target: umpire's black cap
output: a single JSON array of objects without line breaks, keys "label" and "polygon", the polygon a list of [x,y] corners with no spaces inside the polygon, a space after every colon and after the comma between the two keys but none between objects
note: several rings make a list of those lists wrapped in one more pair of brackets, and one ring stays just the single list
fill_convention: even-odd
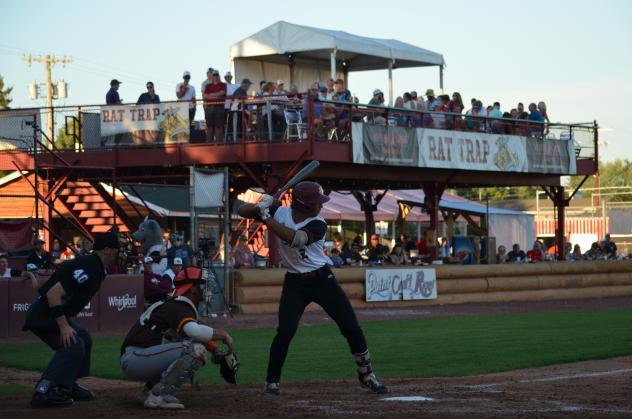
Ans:
[{"label": "umpire's black cap", "polygon": [[93,250],[102,250],[106,248],[116,249],[120,248],[118,237],[116,233],[110,232],[105,233],[99,233],[95,235],[95,240],[93,246]]}]

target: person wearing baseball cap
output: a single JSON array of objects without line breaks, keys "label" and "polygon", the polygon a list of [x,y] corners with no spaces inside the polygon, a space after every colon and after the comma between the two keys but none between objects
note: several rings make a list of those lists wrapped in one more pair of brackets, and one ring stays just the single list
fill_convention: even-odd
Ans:
[{"label": "person wearing baseball cap", "polygon": [[33,239],[33,250],[28,254],[26,262],[26,270],[40,275],[47,276],[52,274],[54,269],[54,263],[51,254],[44,249],[45,241],[38,237]]},{"label": "person wearing baseball cap", "polygon": [[191,74],[188,70],[183,72],[182,79],[183,77],[183,82],[178,83],[176,86],[176,96],[179,101],[184,101],[189,103],[189,120],[191,125],[194,121],[196,110],[196,92],[194,86],[190,84]]},{"label": "person wearing baseball cap", "polygon": [[290,344],[306,306],[311,302],[319,304],[331,317],[345,336],[356,362],[359,380],[362,385],[379,394],[389,393],[389,389],[373,373],[371,359],[363,332],[348,298],[337,282],[329,266],[329,259],[324,253],[324,246],[327,230],[327,223],[319,214],[323,206],[330,198],[324,192],[320,184],[310,181],[304,181],[297,184],[292,191],[291,207],[280,206],[272,196],[264,195],[258,203],[242,205],[238,210],[240,216],[262,221],[280,240],[280,255],[284,266],[289,267],[285,276],[279,309],[277,333],[271,345],[264,394],[280,395],[279,383],[282,369]]},{"label": "person wearing baseball cap", "polygon": [[106,95],[106,105],[114,105],[121,104],[122,100],[119,95],[118,91],[119,87],[122,82],[116,79],[112,79],[110,83],[110,88]]},{"label": "person wearing baseball cap", "polygon": [[110,232],[96,234],[92,253],[63,263],[38,290],[39,296],[28,310],[23,330],[30,330],[51,348],[55,353],[37,384],[31,403],[31,407],[38,408],[69,406],[76,401],[91,401],[94,397],[92,392],[77,383],[78,379],[90,375],[90,363],[92,340],[88,331],[72,320],[91,300],[98,291],[106,275],[106,270],[117,262],[120,247],[117,233]]}]

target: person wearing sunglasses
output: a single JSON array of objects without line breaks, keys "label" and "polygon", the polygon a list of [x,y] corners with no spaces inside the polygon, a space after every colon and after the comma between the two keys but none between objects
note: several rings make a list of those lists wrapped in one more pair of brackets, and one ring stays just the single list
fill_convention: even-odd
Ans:
[{"label": "person wearing sunglasses", "polygon": [[160,98],[155,92],[154,83],[150,81],[146,83],[147,92],[141,94],[138,99],[137,105],[146,104],[155,104],[160,103]]}]

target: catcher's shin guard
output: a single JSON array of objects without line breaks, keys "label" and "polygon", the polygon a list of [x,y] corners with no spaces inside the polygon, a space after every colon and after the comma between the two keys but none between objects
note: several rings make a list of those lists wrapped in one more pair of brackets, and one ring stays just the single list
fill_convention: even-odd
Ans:
[{"label": "catcher's shin guard", "polygon": [[178,388],[193,376],[194,373],[205,364],[207,352],[203,344],[187,341],[183,342],[185,346],[181,357],[172,363],[163,373],[160,381],[154,386],[151,391],[154,395],[173,395]]}]

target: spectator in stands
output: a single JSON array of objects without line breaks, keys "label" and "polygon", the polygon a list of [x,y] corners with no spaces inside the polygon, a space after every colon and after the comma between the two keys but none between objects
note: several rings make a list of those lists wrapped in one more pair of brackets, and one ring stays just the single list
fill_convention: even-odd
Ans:
[{"label": "spectator in stands", "polygon": [[328,100],[332,100],[335,93],[335,82],[333,78],[327,79],[326,86],[327,89],[324,95],[324,99]]},{"label": "spectator in stands", "polygon": [[[227,87],[227,91],[226,95],[230,98],[232,98],[239,85],[235,84],[232,83],[233,78],[232,73],[229,71],[225,73],[224,77],[225,83]],[[225,102],[225,112],[227,115],[229,111],[232,103],[232,99],[227,99]]]},{"label": "spectator in stands", "polygon": [[590,249],[584,254],[584,259],[587,260],[596,260],[602,258],[602,255],[601,250],[599,246],[599,243],[595,242],[593,242]]},{"label": "spectator in stands", "polygon": [[616,243],[614,243],[611,239],[610,234],[606,234],[605,236],[604,243],[604,250],[605,254],[608,258],[609,259],[616,259],[617,257],[617,248]]},{"label": "spectator in stands", "polygon": [[263,97],[264,90],[264,86],[268,85],[267,84],[267,81],[263,80],[261,80],[259,84],[259,90],[256,95],[256,97]]},{"label": "spectator in stands", "polygon": [[155,93],[154,86],[153,82],[148,81],[146,85],[147,92],[141,94],[137,101],[137,105],[157,103],[160,103],[160,97]]},{"label": "spectator in stands", "polygon": [[464,106],[461,95],[459,92],[454,92],[450,101],[448,105],[448,108],[449,112],[454,113],[460,113],[464,110]]},{"label": "spectator in stands", "polygon": [[34,238],[33,243],[34,249],[29,254],[26,263],[26,270],[42,275],[52,275],[54,267],[53,262],[50,254],[44,250],[44,246],[45,242],[39,238]]},{"label": "spectator in stands", "polygon": [[162,274],[162,278],[168,279],[171,289],[174,287],[173,282],[176,276],[182,271],[183,267],[183,262],[181,258],[175,257],[172,264]]},{"label": "spectator in stands", "polygon": [[273,94],[276,95],[287,95],[288,92],[287,91],[284,87],[284,80],[277,80],[275,84],[274,85],[274,89]]},{"label": "spectator in stands", "polygon": [[152,272],[153,257],[149,256],[146,256],[143,261],[144,273],[143,271],[144,283],[144,287],[145,305],[148,306],[157,302],[166,300],[167,297],[172,288],[172,284],[168,277],[161,276]]},{"label": "spectator in stands", "polygon": [[521,102],[519,102],[517,106],[518,118],[521,119],[528,119],[529,115],[529,113],[524,110],[524,104]]},{"label": "spectator in stands", "polygon": [[[427,101],[426,104],[426,111],[436,111],[440,105],[440,101],[436,98],[433,89],[427,89],[426,92]],[[423,119],[423,127],[431,127],[433,124],[433,118],[435,118],[435,115],[429,114],[424,114]]]},{"label": "spectator in stands", "polygon": [[203,94],[205,90],[207,85],[213,82],[213,73],[215,70],[214,68],[210,67],[207,70],[207,74],[206,72],[207,77],[201,84],[201,93]]},{"label": "spectator in stands", "polygon": [[434,253],[436,248],[435,231],[432,229],[426,229],[423,233],[423,235],[421,239],[417,241],[416,246],[418,251],[418,255],[420,259],[430,260],[434,258]]},{"label": "spectator in stands", "polygon": [[502,113],[500,109],[500,103],[498,102],[494,102],[493,106],[491,108],[490,112],[488,113],[488,117],[491,118],[501,119],[503,117]]},{"label": "spectator in stands", "polygon": [[[383,92],[379,89],[375,89],[373,92],[373,96],[368,105],[384,107],[384,101],[385,103]],[[380,114],[382,112],[373,112],[368,114],[367,115],[367,121],[371,123],[383,125],[386,123],[386,118]]]},{"label": "spectator in stands", "polygon": [[336,231],[332,234],[332,238],[334,246],[334,248],[338,250],[341,257],[346,261],[352,257],[352,253],[349,245],[343,238],[341,233]]},{"label": "spectator in stands", "polygon": [[341,267],[345,263],[343,258],[341,257],[339,249],[333,248],[330,253],[329,257],[331,261],[331,264],[335,267]]},{"label": "spectator in stands", "polygon": [[255,266],[254,256],[247,244],[247,238],[244,236],[240,236],[236,245],[232,251],[231,257],[232,256],[235,268],[251,268]]},{"label": "spectator in stands", "polygon": [[546,105],[544,101],[540,101],[537,106],[537,108],[540,113],[544,119],[547,123],[550,123],[550,120],[547,113],[547,109]]},{"label": "spectator in stands", "polygon": [[510,112],[510,117],[513,119],[518,119],[519,115],[517,110],[516,108],[512,108]]},{"label": "spectator in stands", "polygon": [[395,265],[405,265],[410,264],[410,260],[409,260],[403,247],[400,243],[396,243],[388,257],[388,262]]},{"label": "spectator in stands", "polygon": [[106,105],[117,105],[122,103],[122,100],[119,95],[118,90],[122,82],[116,79],[112,79],[110,83],[110,88],[106,95]]},{"label": "spectator in stands", "polygon": [[405,92],[402,97],[403,97],[403,108],[406,109],[410,110],[413,109],[413,105],[411,95],[409,92]]},{"label": "spectator in stands", "polygon": [[206,142],[218,142],[223,140],[223,133],[225,121],[225,116],[223,100],[226,96],[227,88],[226,84],[220,81],[220,74],[218,70],[213,70],[212,75],[212,81],[206,85],[203,97],[206,105],[205,109],[206,131]]},{"label": "spectator in stands", "polygon": [[416,245],[415,241],[408,238],[406,234],[402,233],[400,236],[398,243],[402,245],[408,257],[410,257],[410,251],[416,249]]},{"label": "spectator in stands", "polygon": [[507,263],[508,261],[508,255],[506,251],[506,247],[504,245],[500,245],[499,247],[498,245],[498,251],[496,255],[496,259],[497,263],[502,264]]},{"label": "spectator in stands", "polygon": [[337,101],[347,102],[351,103],[353,99],[351,93],[347,88],[346,90],[345,84],[343,79],[338,78],[335,82],[335,93],[338,97]]},{"label": "spectator in stands", "polygon": [[[435,128],[442,129],[444,128],[451,129],[452,125],[451,124],[451,119],[446,120],[445,115],[438,114],[433,115],[433,120]],[[449,95],[440,95],[438,98],[440,105],[436,109],[437,112],[449,112],[448,107],[450,100]]]},{"label": "spectator in stands", "polygon": [[3,254],[4,255],[0,255],[0,278],[10,279],[11,278],[22,278],[26,281],[29,281],[33,289],[38,289],[38,284],[37,280],[32,272],[26,271],[22,271],[14,269],[9,268],[8,256]]},{"label": "spectator in stands", "polygon": [[526,257],[525,252],[521,250],[519,244],[518,245],[517,243],[513,245],[512,251],[509,252],[507,256],[508,258],[508,262],[521,262],[525,261]]},{"label": "spectator in stands", "polygon": [[299,103],[304,99],[299,91],[298,86],[294,84],[292,84],[289,91],[288,92],[287,96],[290,103]]},{"label": "spectator in stands", "polygon": [[381,260],[384,260],[389,250],[387,246],[380,244],[379,239],[379,235],[375,234],[371,235],[369,244],[364,251],[365,255],[369,261],[374,262]]},{"label": "spectator in stands", "polygon": [[183,82],[176,84],[176,95],[179,101],[189,101],[189,119],[191,124],[194,120],[196,111],[196,95],[195,88],[189,84],[191,77],[189,70],[183,73]]},{"label": "spectator in stands", "polygon": [[51,257],[53,261],[54,264],[58,264],[61,263],[61,256],[63,252],[59,241],[58,239],[54,239],[53,242],[53,249],[51,253]]},{"label": "spectator in stands", "polygon": [[544,253],[539,241],[535,241],[531,250],[529,250],[526,254],[527,259],[532,261],[533,262],[543,261],[544,259]]},{"label": "spectator in stands", "polygon": [[529,106],[529,115],[528,120],[531,121],[543,123],[544,122],[544,118],[540,112],[539,112],[535,103],[531,103]]},{"label": "spectator in stands", "polygon": [[413,109],[417,110],[422,111],[426,110],[426,104],[422,97],[418,97],[418,95],[416,91],[411,91],[411,100],[413,104]]},{"label": "spectator in stands", "polygon": [[[389,125],[393,124],[396,126],[408,126],[408,116],[401,112],[391,112],[389,115]],[[400,109],[404,109],[404,100],[400,95],[395,99],[394,108]]]},{"label": "spectator in stands", "polygon": [[573,248],[573,250],[570,256],[570,260],[576,261],[585,259],[584,258],[583,255],[581,251],[581,248],[579,244],[575,244]]},{"label": "spectator in stands", "polygon": [[439,257],[443,258],[447,258],[451,256],[450,253],[450,245],[448,241],[447,237],[442,237],[440,238],[439,251]]},{"label": "spectator in stands", "polygon": [[190,245],[186,244],[184,241],[183,232],[172,234],[172,239],[173,245],[167,252],[167,256],[170,263],[174,263],[175,258],[180,258],[184,267],[185,268],[193,266],[197,266],[197,261],[195,257],[194,252]]},{"label": "spectator in stands", "polygon": [[476,131],[480,131],[482,126],[484,126],[483,121],[480,117],[484,116],[484,112],[482,108],[482,103],[474,98],[473,101],[472,108],[466,112],[465,121],[465,125],[468,130]]}]

